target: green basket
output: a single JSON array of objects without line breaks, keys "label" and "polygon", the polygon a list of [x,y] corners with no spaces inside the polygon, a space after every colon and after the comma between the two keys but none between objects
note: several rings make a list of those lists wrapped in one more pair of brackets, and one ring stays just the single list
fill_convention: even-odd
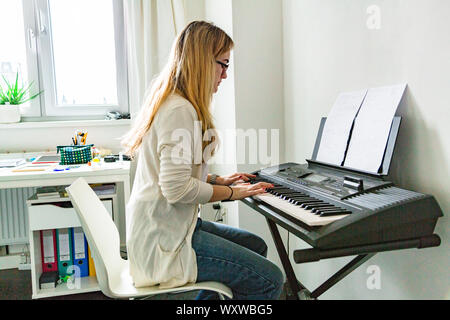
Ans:
[{"label": "green basket", "polygon": [[57,146],[57,153],[61,153],[60,165],[83,164],[87,163],[92,160],[92,156],[91,149],[93,146],[93,144],[89,145],[83,145],[77,146],[79,145],[67,146]]}]

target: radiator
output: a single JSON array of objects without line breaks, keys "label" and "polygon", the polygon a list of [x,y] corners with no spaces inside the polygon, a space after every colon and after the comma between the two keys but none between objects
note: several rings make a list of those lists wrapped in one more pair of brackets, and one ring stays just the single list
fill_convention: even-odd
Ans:
[{"label": "radiator", "polygon": [[0,245],[24,244],[29,242],[28,235],[28,214],[26,200],[34,194],[36,188],[27,188],[0,189]]}]

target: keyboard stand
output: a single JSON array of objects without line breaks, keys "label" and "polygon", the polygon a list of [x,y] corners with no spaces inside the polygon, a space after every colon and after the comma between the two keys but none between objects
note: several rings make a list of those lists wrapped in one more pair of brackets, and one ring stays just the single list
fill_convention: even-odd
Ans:
[{"label": "keyboard stand", "polygon": [[314,262],[323,259],[357,255],[356,257],[333,275],[315,290],[311,292],[297,279],[288,255],[277,227],[279,225],[308,242],[301,227],[286,219],[277,212],[276,208],[270,208],[263,204],[250,198],[240,200],[265,216],[286,276],[288,287],[287,299],[292,300],[300,300],[316,299],[325,292],[379,252],[415,248],[419,249],[423,248],[440,246],[441,241],[439,236],[435,234],[419,238],[378,243],[360,246],[330,249],[322,249],[316,248],[297,250],[294,251],[293,256],[295,263],[301,263]]},{"label": "keyboard stand", "polygon": [[270,218],[266,218],[271,234],[273,239],[284,270],[285,272],[287,281],[291,292],[286,295],[289,300],[297,299],[299,292],[306,289],[297,279],[291,264],[289,260],[289,257],[287,253],[278,230],[276,223],[271,220]]},{"label": "keyboard stand", "polygon": [[[287,293],[287,300],[308,300],[317,299],[320,295],[326,291],[376,254],[374,253],[370,254],[360,255],[355,258],[311,293],[296,277],[280,235],[276,225],[273,221],[267,218],[267,222],[279,256],[286,274],[286,278],[289,286],[290,292]],[[316,261],[316,255],[313,255],[313,261]],[[307,254],[302,257],[307,258],[309,254]],[[302,250],[298,250],[294,252],[304,251]],[[311,262],[306,260],[302,262]]]},{"label": "keyboard stand", "polygon": [[295,250],[293,254],[295,263],[302,263],[318,261],[324,259],[348,256],[357,254],[358,256],[351,261],[326,281],[310,294],[310,298],[315,299],[318,297],[358,267],[374,256],[374,255],[379,252],[415,248],[419,249],[423,248],[439,246],[441,242],[439,236],[435,234],[432,235],[414,239],[393,241],[367,245],[343,248],[331,249],[325,250],[312,248],[312,249]]}]

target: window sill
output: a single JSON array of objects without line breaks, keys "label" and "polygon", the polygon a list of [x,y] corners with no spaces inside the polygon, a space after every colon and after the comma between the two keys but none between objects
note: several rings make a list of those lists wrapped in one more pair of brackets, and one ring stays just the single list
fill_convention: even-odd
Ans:
[{"label": "window sill", "polygon": [[132,120],[128,119],[122,119],[120,120],[87,120],[79,121],[81,120],[65,121],[58,121],[36,122],[24,122],[5,124],[0,124],[0,129],[18,129],[41,128],[47,128],[70,127],[74,126],[79,127],[93,127],[91,126],[100,127],[127,126],[129,126],[132,124]]}]

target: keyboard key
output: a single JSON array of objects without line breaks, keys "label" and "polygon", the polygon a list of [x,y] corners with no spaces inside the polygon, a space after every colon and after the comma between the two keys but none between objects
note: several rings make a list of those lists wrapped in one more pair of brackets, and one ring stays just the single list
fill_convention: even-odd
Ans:
[{"label": "keyboard key", "polygon": [[311,210],[307,210],[291,203],[276,196],[272,194],[267,192],[267,193],[260,194],[253,196],[254,199],[259,201],[264,202],[276,208],[282,212],[310,226],[322,226],[343,218],[346,216],[344,215],[336,215],[326,216],[322,217],[311,212]]}]

